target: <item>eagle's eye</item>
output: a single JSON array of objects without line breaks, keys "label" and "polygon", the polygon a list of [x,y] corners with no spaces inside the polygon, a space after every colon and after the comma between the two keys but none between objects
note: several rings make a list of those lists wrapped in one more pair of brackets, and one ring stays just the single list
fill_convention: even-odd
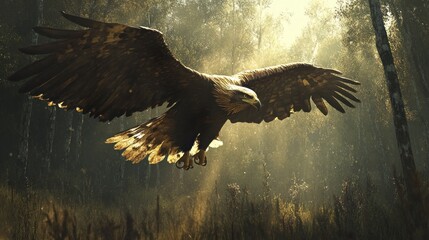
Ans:
[{"label": "eagle's eye", "polygon": [[252,99],[252,96],[249,95],[245,93],[243,93],[242,96],[242,98],[247,99]]}]

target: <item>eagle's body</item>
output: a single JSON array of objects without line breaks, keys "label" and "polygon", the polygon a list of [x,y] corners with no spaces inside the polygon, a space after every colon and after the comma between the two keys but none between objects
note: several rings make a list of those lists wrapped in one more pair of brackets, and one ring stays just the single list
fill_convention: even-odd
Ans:
[{"label": "eagle's body", "polygon": [[345,112],[339,101],[350,107],[354,107],[349,100],[360,101],[349,92],[356,92],[349,84],[356,85],[360,83],[338,76],[340,72],[330,69],[319,68],[308,64],[289,64],[242,72],[232,76],[211,75],[200,73],[183,65],[172,55],[159,31],[145,27],[136,28],[114,23],[105,23],[74,16],[63,13],[64,17],[86,28],[82,30],[66,30],[36,27],[35,31],[42,35],[59,40],[51,43],[21,49],[25,54],[46,54],[46,57],[23,68],[9,78],[14,81],[33,77],[21,87],[21,91],[28,92],[33,96],[68,109],[75,109],[80,112],[87,113],[103,121],[109,121],[124,114],[128,116],[135,112],[167,103],[169,108],[165,113],[147,122],[109,138],[106,143],[115,143],[115,149],[124,150],[123,156],[135,163],[147,157],[150,163],[157,163],[167,157],[168,161],[181,168],[188,169],[192,167],[192,158],[197,164],[206,165],[205,151],[209,146],[218,147],[221,143],[217,138],[222,127],[226,121],[259,123],[263,121],[269,122],[277,118],[281,120],[289,116],[294,111],[302,110],[308,113],[311,109],[310,97],[320,111],[326,115],[328,111],[322,99],[339,111]]}]

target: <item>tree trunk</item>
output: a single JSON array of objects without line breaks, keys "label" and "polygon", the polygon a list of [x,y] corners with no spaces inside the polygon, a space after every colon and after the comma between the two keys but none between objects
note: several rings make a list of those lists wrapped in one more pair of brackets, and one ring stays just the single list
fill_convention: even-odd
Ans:
[{"label": "tree trunk", "polygon": [[71,150],[71,146],[73,131],[73,112],[67,112],[66,115],[66,133],[64,151],[64,165],[66,169],[70,167],[72,167],[71,162],[71,158],[70,154]]},{"label": "tree trunk", "polygon": [[[425,147],[425,146],[429,146],[429,121],[427,118],[427,114],[426,107],[429,102],[429,56],[428,45],[426,41],[427,37],[423,34],[424,30],[421,25],[416,23],[422,21],[418,16],[412,14],[412,9],[415,7],[422,7],[424,10],[424,0],[415,1],[411,5],[401,0],[397,5],[395,0],[389,0],[389,6],[397,24],[402,37],[402,46],[404,46],[404,51],[409,67],[409,71],[407,75],[412,78],[412,96],[415,100],[416,108],[418,112],[417,117],[422,122],[424,129],[423,147],[425,152],[426,152],[424,157],[429,160],[429,153]],[[426,170],[429,162],[425,161],[425,168]]]},{"label": "tree trunk", "polygon": [[418,15],[416,16],[415,12],[415,8],[424,8],[424,1],[413,1],[413,3],[409,3],[408,1],[401,1],[400,6],[401,4],[402,21],[400,22],[402,30],[403,38],[407,47],[408,52],[409,56],[409,62],[413,65],[415,72],[414,76],[420,83],[420,85],[427,101],[429,97],[429,68],[428,70],[429,62],[429,53],[428,46],[424,32],[426,32],[423,26],[416,21],[421,20]]},{"label": "tree trunk", "polygon": [[[234,37],[232,40],[231,59],[231,65],[230,74],[234,74],[236,70],[236,42]],[[232,0],[232,21],[233,33],[235,37],[237,35],[236,26],[236,20],[235,22],[236,14],[236,5],[235,0]]]},{"label": "tree trunk", "polygon": [[56,107],[54,106],[48,108],[49,115],[48,126],[49,126],[48,131],[48,135],[46,145],[45,161],[46,167],[46,176],[49,176],[49,174],[51,166],[53,147],[55,133],[56,113]]},{"label": "tree trunk", "polygon": [[83,114],[79,114],[75,117],[77,118],[74,129],[75,135],[75,162],[79,163],[82,145],[82,130],[84,122],[84,116]]},{"label": "tree trunk", "polygon": [[[157,164],[156,165],[156,188],[159,189],[160,185],[160,180],[161,176],[160,169],[160,163],[159,163]],[[158,106],[155,110],[156,117],[159,116],[159,108]]]},{"label": "tree trunk", "polygon": [[[19,152],[18,156],[22,164],[23,168],[23,179],[26,187],[30,186],[29,185],[28,172],[28,160],[29,144],[30,130],[32,111],[33,101],[31,97],[27,97],[24,103],[23,108],[21,119],[21,132],[20,141]],[[43,22],[43,0],[36,0],[37,10],[36,9],[37,23],[39,24]],[[32,39],[32,44],[37,45],[39,40],[38,35],[33,32]]]},{"label": "tree trunk", "polygon": [[[126,191],[125,190],[125,160],[123,159],[121,159],[119,182],[120,187],[122,192]],[[125,130],[125,116],[121,116],[119,120],[119,132],[121,132]],[[120,157],[120,154],[119,155]]]},{"label": "tree trunk", "polygon": [[[27,97],[24,103],[23,108],[21,119],[21,131],[19,151],[19,155],[18,157],[22,165],[22,175],[19,179],[21,187],[23,185],[26,194],[25,195],[23,208],[25,208],[25,212],[22,216],[24,220],[20,230],[22,235],[22,239],[29,239],[31,235],[30,211],[30,201],[31,197],[30,188],[30,182],[28,174],[29,143],[30,133],[31,117],[32,115],[33,101],[31,97]],[[37,24],[40,24],[43,20],[43,0],[35,0],[37,8],[35,12],[37,20]],[[33,33],[32,38],[32,44],[37,45],[39,41],[37,34]]]},{"label": "tree trunk", "polygon": [[383,64],[385,74],[391,103],[398,147],[399,149],[405,184],[407,189],[407,196],[409,203],[411,217],[414,222],[413,229],[410,229],[414,235],[413,238],[418,239],[422,238],[424,236],[417,236],[418,233],[421,233],[426,230],[427,220],[424,215],[422,198],[417,174],[408,131],[408,126],[401,92],[396,69],[387,34],[385,28],[379,0],[369,0],[372,21],[375,32],[376,40],[376,46]]},{"label": "tree trunk", "polygon": [[[153,166],[152,164],[148,164],[147,167],[147,171],[145,177],[145,188],[148,189],[150,185],[151,176],[152,166]],[[155,109],[151,109],[153,108],[149,109],[149,119],[150,119],[154,118],[156,114]]]},{"label": "tree trunk", "polygon": [[145,187],[146,191],[148,189],[150,185],[151,171],[151,166],[152,166],[151,164],[147,164],[147,171],[145,177]]},{"label": "tree trunk", "polygon": [[30,129],[32,110],[32,105],[33,101],[31,97],[27,97],[24,103],[21,119],[21,134],[20,139],[19,154],[18,156],[22,165],[22,173],[23,181],[25,186],[28,187],[29,183],[28,174],[28,151],[29,145]]}]

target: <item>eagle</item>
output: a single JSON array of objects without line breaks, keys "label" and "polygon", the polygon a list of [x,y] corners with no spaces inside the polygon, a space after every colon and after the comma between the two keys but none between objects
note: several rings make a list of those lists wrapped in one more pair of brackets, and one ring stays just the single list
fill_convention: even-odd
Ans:
[{"label": "eagle", "polygon": [[33,62],[19,70],[9,77],[10,81],[28,80],[23,83],[19,91],[62,108],[76,110],[105,122],[124,115],[129,116],[134,113],[166,104],[168,109],[162,114],[144,123],[120,133],[106,140],[106,143],[113,143],[116,150],[123,150],[122,156],[133,163],[137,163],[147,158],[150,164],[155,164],[165,159],[179,168],[187,170],[193,167],[193,163],[203,166],[207,164],[206,150],[210,147],[217,147],[223,144],[218,138],[220,130],[227,121],[253,123],[270,122],[276,119],[282,120],[299,111],[310,112],[312,107],[310,97],[314,105],[325,115],[329,112],[325,102],[340,112],[345,113],[343,105],[354,108],[353,102],[361,102],[352,94],[357,92],[352,86],[361,83],[341,76],[339,71],[303,63],[286,64],[241,72],[231,76],[205,74],[187,67],[174,57],[167,45],[161,32],[155,29],[144,27],[133,27],[122,24],[97,21],[60,12],[66,19],[82,27],[77,30],[56,29],[47,27],[35,27],[34,32],[57,41],[21,48],[21,52],[31,55],[44,55],[38,60]]}]

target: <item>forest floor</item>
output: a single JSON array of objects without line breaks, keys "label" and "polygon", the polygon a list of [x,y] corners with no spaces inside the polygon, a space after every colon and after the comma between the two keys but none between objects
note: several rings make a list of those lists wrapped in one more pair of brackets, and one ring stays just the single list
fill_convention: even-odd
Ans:
[{"label": "forest floor", "polygon": [[398,196],[390,203],[380,201],[370,186],[363,186],[351,181],[345,181],[341,193],[333,198],[332,204],[325,206],[317,206],[301,203],[299,197],[286,200],[269,192],[256,196],[251,195],[243,188],[236,184],[229,184],[220,192],[217,187],[211,192],[201,192],[193,197],[187,196],[168,198],[169,194],[154,190],[147,191],[141,199],[133,201],[120,200],[118,204],[105,205],[93,200],[65,201],[63,196],[40,190],[31,190],[20,192],[5,186],[0,187],[0,228],[0,239],[410,239],[410,234],[407,230],[408,215],[406,205],[401,203],[402,197]]}]

